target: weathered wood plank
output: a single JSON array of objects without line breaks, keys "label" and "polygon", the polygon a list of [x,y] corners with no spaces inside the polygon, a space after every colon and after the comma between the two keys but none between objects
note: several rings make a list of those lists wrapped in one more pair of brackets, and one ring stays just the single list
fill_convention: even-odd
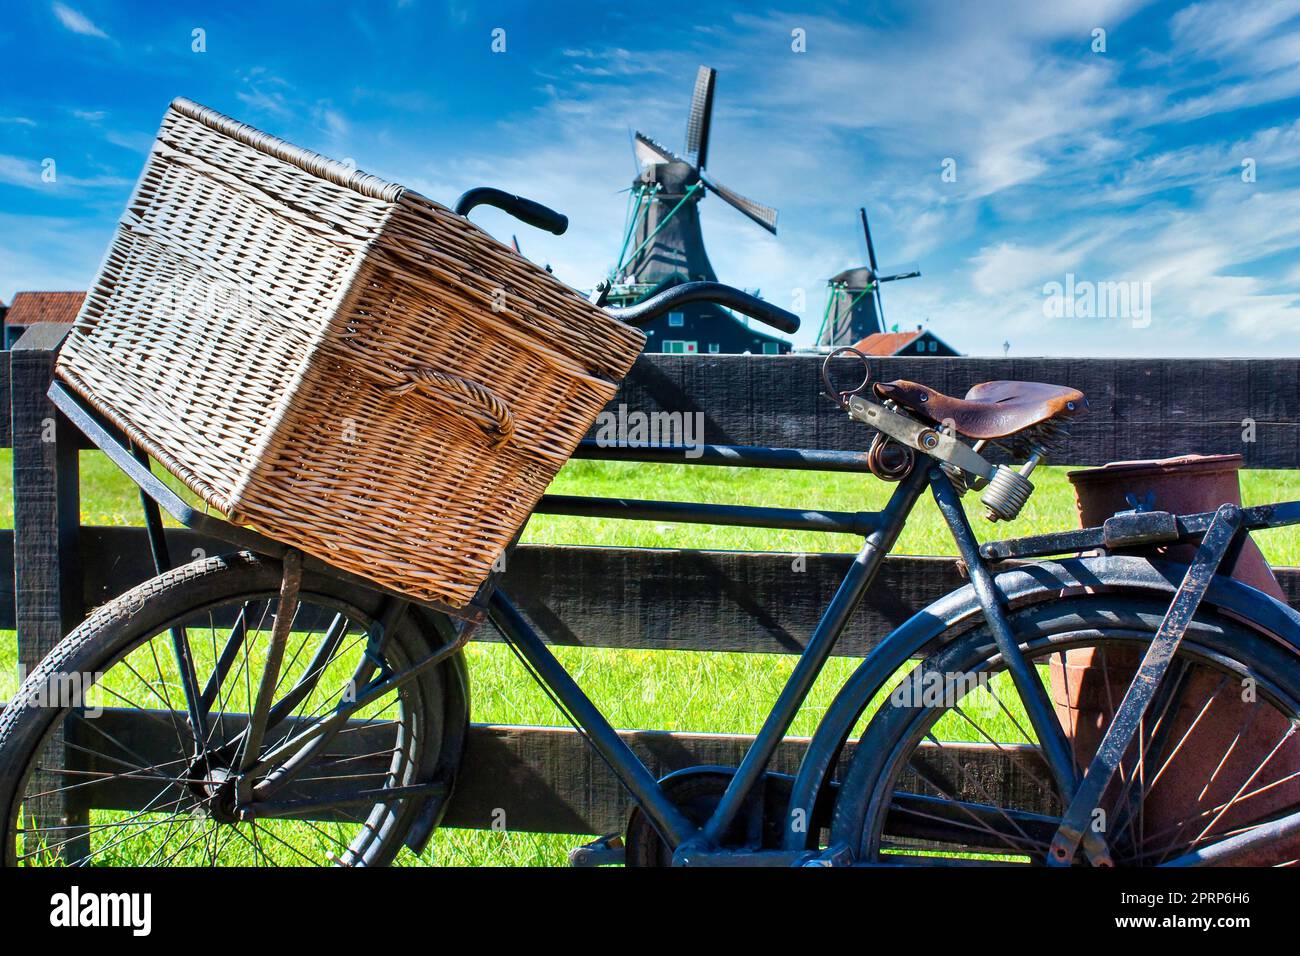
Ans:
[{"label": "weathered wood plank", "polygon": [[[1188,453],[1242,453],[1249,468],[1300,468],[1300,359],[1177,359],[959,358],[891,358],[871,360],[875,380],[911,379],[958,396],[979,381],[1019,378],[1079,387],[1089,397],[1090,412],[1077,420],[1057,462],[1079,466],[1133,458],[1155,458]],[[703,413],[705,442],[841,449],[865,449],[868,433],[820,395],[819,356],[704,356],[648,355],[638,361],[613,402],[638,411]],[[1253,441],[1242,440],[1246,419],[1256,422]],[[854,374],[845,360],[844,378]]]},{"label": "weathered wood plank", "polygon": [[[878,380],[907,378],[959,395],[976,382],[997,379],[1027,379],[1080,387],[1089,397],[1091,411],[1076,422],[1059,462],[1072,465],[1095,465],[1118,459],[1163,457],[1177,454],[1239,452],[1251,468],[1300,468],[1300,359],[1180,359],[980,358],[873,358],[873,376]],[[642,411],[702,412],[707,442],[842,449],[866,448],[866,432],[820,395],[819,356],[687,356],[654,354],[641,357],[611,405]],[[9,377],[0,372],[0,410],[8,410]],[[1243,439],[1247,419],[1255,423],[1253,442]],[[0,445],[9,445],[8,428],[0,428]]]},{"label": "weathered wood plank", "polygon": [[[521,547],[508,566],[503,585],[535,625],[561,644],[656,649],[799,653],[851,564],[853,555],[561,547]],[[862,656],[893,628],[938,597],[963,584],[952,558],[890,557],[836,647],[837,655]]]},{"label": "weathered wood plank", "polygon": [[[628,796],[613,774],[577,731],[570,728],[472,724],[460,773],[443,825],[450,827],[560,833],[593,834],[621,831],[632,808]],[[997,798],[1027,809],[1048,813],[1052,804],[1040,781],[1049,779],[1035,752],[977,744],[955,744],[926,750],[927,761],[950,778],[970,781],[971,791],[960,796],[979,801]],[[71,735],[83,743],[73,770],[121,775],[121,766],[97,751],[113,749],[106,738],[131,751],[132,762],[144,757],[151,765],[186,757],[185,745],[169,729],[170,719],[151,719],[133,711],[110,709],[94,719],[99,729],[90,729],[88,720],[72,723]],[[656,776],[696,765],[737,766],[754,738],[749,735],[634,730],[619,733]],[[131,810],[159,799],[160,785],[147,779],[113,776],[79,790],[86,807]],[[332,752],[366,754],[385,750],[392,745],[383,728],[362,728],[362,732],[342,735],[331,746]],[[790,737],[779,747],[770,769],[777,773],[794,774],[807,748],[808,738]],[[346,772],[353,775],[383,769],[374,762],[348,762]],[[303,789],[300,796],[328,793],[340,785],[321,779],[317,790]],[[239,714],[226,718],[232,734],[241,726]],[[850,743],[844,755],[850,757],[854,746]]]},{"label": "weathered wood plank", "polygon": [[[0,448],[12,447],[11,413],[11,379],[9,361],[0,360]],[[0,329],[0,335],[4,331]]]},{"label": "weathered wood plank", "polygon": [[[594,834],[621,832],[633,805],[612,772],[578,732],[570,728],[473,725],[456,791],[443,826],[479,829],[492,828],[494,820],[503,819],[506,829],[540,832]],[[948,776],[977,782],[985,795],[994,795],[1039,812],[1048,812],[1052,807],[1034,774],[1048,780],[1034,752],[1009,757],[1011,751],[978,744],[962,744],[927,751],[940,766],[949,769],[960,763],[967,773]],[[750,735],[679,733],[660,731],[619,731],[632,750],[658,777],[684,767],[700,765],[737,766],[753,739]],[[781,743],[769,769],[777,773],[795,774],[809,739],[792,737]],[[847,767],[854,745],[849,744],[840,765]],[[987,800],[971,791],[964,799]]]}]

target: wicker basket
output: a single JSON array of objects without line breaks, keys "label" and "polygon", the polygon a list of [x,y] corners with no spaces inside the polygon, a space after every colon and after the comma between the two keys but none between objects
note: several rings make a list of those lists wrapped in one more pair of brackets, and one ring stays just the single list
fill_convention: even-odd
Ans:
[{"label": "wicker basket", "polygon": [[449,210],[411,191],[286,143],[185,99],[173,102],[93,288],[60,354],[56,373],[204,500],[229,519],[413,597],[464,606],[471,598],[640,352],[645,338]]}]

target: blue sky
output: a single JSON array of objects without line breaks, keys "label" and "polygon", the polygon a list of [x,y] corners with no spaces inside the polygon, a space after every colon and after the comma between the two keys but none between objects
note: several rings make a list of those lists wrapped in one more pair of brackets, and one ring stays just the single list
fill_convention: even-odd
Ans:
[{"label": "blue sky", "polygon": [[[178,2],[65,1],[8,4],[0,29],[0,298],[23,289],[84,289],[91,281],[169,99],[180,94],[445,201],[476,184],[498,185],[547,202],[571,216],[569,234],[552,238],[487,211],[476,219],[577,286],[590,287],[616,259],[633,165],[627,131],[634,127],[680,150],[695,70],[702,62],[719,69],[709,171],[727,186],[782,210],[775,239],[713,197],[701,204],[706,240],[720,278],[790,307],[803,289],[806,344],[821,320],[827,277],[865,259],[854,208],[868,205],[881,266],[920,266],[924,277],[885,287],[886,319],[905,328],[923,322],[966,353],[1024,355],[1295,355],[1300,316],[1300,2],[1208,2],[1186,5],[1099,0],[1064,3],[834,3],[766,8],[752,3],[565,4]],[[1080,283],[1136,282],[1150,309],[1141,320],[1045,311],[1044,287]],[[505,53],[490,49],[496,28],[505,29]],[[206,52],[192,51],[194,29],[205,32]],[[47,159],[55,160],[55,182],[41,179]],[[791,49],[796,29],[806,38],[806,52]]]}]

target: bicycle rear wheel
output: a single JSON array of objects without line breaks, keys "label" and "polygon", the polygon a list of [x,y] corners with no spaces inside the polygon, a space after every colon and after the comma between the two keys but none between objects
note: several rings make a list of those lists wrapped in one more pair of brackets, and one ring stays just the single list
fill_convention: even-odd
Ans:
[{"label": "bicycle rear wheel", "polygon": [[[925,866],[1044,864],[1064,806],[992,637],[982,628],[942,646],[903,679],[866,727],[836,805],[831,840],[851,847],[860,862]],[[1194,620],[1092,823],[1105,838],[1116,866],[1154,866],[1300,809],[1300,662],[1292,648],[1207,610]],[[1080,772],[1087,767],[1165,611],[1162,602],[1102,595],[1063,600],[1011,615],[1025,657],[1037,667],[1066,730]],[[1291,865],[1300,857],[1300,845],[1282,840],[1254,865]]]},{"label": "bicycle rear wheel", "polygon": [[[383,865],[395,859],[435,777],[444,740],[445,665],[395,688],[353,714],[344,728],[277,794],[266,816],[239,786],[240,771],[249,767],[242,747],[279,603],[281,565],[247,553],[196,562],[147,582],[101,608],[57,646],[26,681],[0,720],[0,805],[5,823],[3,858],[6,865]],[[263,756],[357,691],[350,683],[360,667],[396,672],[429,654],[430,639],[409,613],[399,618],[376,661],[369,640],[385,619],[385,599],[372,592],[345,590],[334,579],[304,574],[262,748]],[[194,681],[185,680],[184,657],[191,659]]]}]

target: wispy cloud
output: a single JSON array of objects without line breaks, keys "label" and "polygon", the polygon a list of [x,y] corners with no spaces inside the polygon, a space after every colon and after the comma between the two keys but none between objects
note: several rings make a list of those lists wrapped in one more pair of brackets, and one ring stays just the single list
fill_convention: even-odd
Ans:
[{"label": "wispy cloud", "polygon": [[24,290],[85,290],[93,277],[93,263],[98,261],[112,236],[113,222],[88,222],[83,219],[51,216],[14,215],[0,212],[0,289],[7,300],[14,292]]},{"label": "wispy cloud", "polygon": [[64,27],[72,32],[80,35],[103,39],[110,39],[109,35],[81,12],[62,3],[56,1],[52,6],[52,11]]},{"label": "wispy cloud", "polygon": [[623,77],[665,73],[661,57],[655,53],[637,53],[620,47],[606,49],[570,48],[563,50],[562,55],[571,61],[570,67],[575,73],[591,77]]},{"label": "wispy cloud", "polygon": [[255,112],[283,117],[289,117],[293,115],[288,98],[290,84],[282,78],[271,73],[263,67],[254,67],[243,74],[241,78],[241,88],[235,94],[237,99]]},{"label": "wispy cloud", "polygon": [[131,184],[131,180],[116,176],[107,175],[81,176],[60,171],[56,162],[53,167],[54,175],[51,180],[43,177],[44,163],[12,155],[0,154],[0,182],[29,189],[56,191],[96,189],[118,189]]}]

